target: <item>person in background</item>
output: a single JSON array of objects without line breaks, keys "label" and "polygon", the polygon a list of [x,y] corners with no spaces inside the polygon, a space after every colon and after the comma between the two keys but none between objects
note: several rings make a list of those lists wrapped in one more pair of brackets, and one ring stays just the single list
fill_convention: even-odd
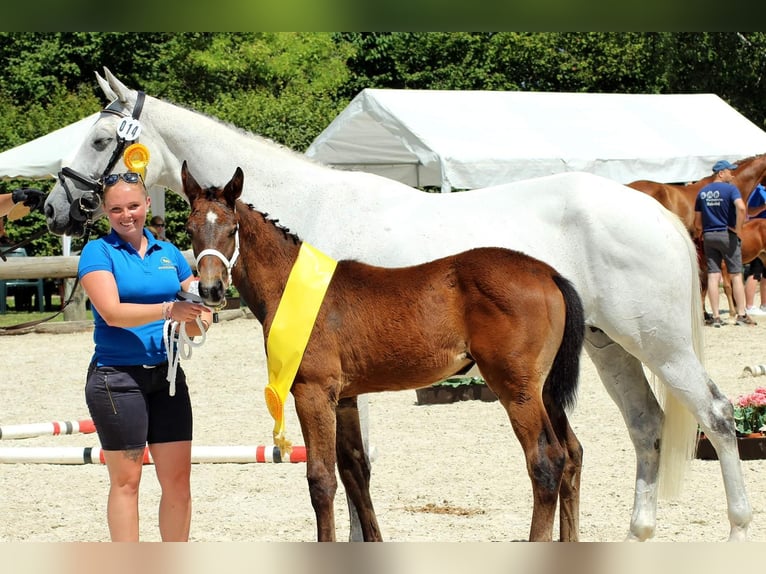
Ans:
[{"label": "person in background", "polygon": [[0,194],[0,216],[5,216],[9,214],[17,204],[22,204],[27,207],[31,211],[41,209],[46,199],[46,194],[39,190],[31,188],[19,188],[10,193]]},{"label": "person in background", "polygon": [[746,206],[737,187],[731,183],[733,176],[732,171],[739,166],[721,159],[713,165],[714,180],[700,190],[695,203],[695,225],[702,230],[703,244],[708,270],[708,294],[712,315],[712,325],[717,328],[724,324],[720,317],[719,306],[721,271],[721,265],[724,260],[732,279],[732,292],[737,310],[736,325],[753,325],[757,323],[746,313],[741,249],[739,236],[746,216]]},{"label": "person in background", "polygon": [[85,398],[100,441],[108,471],[110,484],[107,506],[107,521],[112,541],[139,541],[139,487],[142,474],[144,453],[147,442],[161,490],[159,509],[159,528],[162,541],[187,541],[190,529],[191,507],[190,479],[191,467],[192,409],[185,374],[179,365],[176,372],[175,393],[171,396],[167,379],[168,355],[165,345],[164,327],[167,320],[183,323],[188,336],[200,335],[211,323],[211,311],[201,304],[175,300],[178,290],[188,291],[195,279],[188,263],[178,248],[167,242],[159,242],[144,228],[151,201],[140,175],[135,172],[108,175],[104,179],[103,208],[112,230],[107,236],[88,242],[83,248],[79,260],[78,276],[93,308],[95,349],[86,375]]},{"label": "person in background", "polygon": [[163,241],[167,241],[165,230],[165,220],[160,215],[155,215],[150,219],[149,229],[156,238]]},{"label": "person in background", "polygon": [[[766,315],[766,277],[764,274],[764,264],[760,258],[756,257],[746,266],[744,271],[746,311],[749,315]],[[766,218],[766,189],[759,182],[750,195],[747,206],[748,219]],[[754,303],[756,290],[759,289],[760,295],[760,306],[756,307]]]}]

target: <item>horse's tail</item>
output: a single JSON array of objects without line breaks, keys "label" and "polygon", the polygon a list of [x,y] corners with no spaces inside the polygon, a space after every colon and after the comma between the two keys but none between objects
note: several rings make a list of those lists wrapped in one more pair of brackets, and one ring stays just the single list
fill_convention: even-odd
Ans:
[{"label": "horse's tail", "polygon": [[[667,393],[667,386],[653,384],[653,388],[664,413],[661,441],[658,484],[659,495],[664,498],[674,498],[680,494],[683,478],[687,467],[693,458],[696,447],[698,423],[693,414],[671,393]],[[692,271],[690,281],[691,292],[690,311],[692,346],[696,356],[704,367],[703,338],[703,308],[701,294],[698,252],[688,232],[676,215],[666,211],[667,217],[673,223],[686,246],[690,267]],[[652,375],[653,383],[657,377]]]},{"label": "horse's tail", "polygon": [[564,410],[575,406],[580,368],[580,358],[584,340],[585,328],[584,312],[581,298],[571,282],[559,274],[554,274],[552,278],[561,292],[565,302],[566,312],[564,331],[562,340],[546,380],[545,385],[549,390],[552,397]]}]

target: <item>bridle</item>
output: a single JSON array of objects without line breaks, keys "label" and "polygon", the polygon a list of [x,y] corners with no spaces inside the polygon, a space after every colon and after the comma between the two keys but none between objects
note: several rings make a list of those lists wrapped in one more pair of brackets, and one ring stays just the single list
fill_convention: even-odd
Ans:
[{"label": "bridle", "polygon": [[226,268],[228,273],[228,286],[232,285],[232,270],[240,255],[239,244],[239,226],[238,222],[235,231],[235,247],[231,259],[229,259],[218,250],[210,248],[202,250],[196,257],[196,265],[198,270],[199,268],[201,259],[206,256],[213,256],[222,261]]},{"label": "bridle", "polygon": [[[109,175],[124,151],[126,144],[130,141],[137,141],[140,131],[139,120],[145,100],[145,95],[144,91],[138,91],[135,105],[131,114],[126,114],[123,110],[119,100],[115,100],[101,110],[101,114],[109,114],[116,115],[123,119],[118,130],[117,144],[107,164],[100,177],[96,180],[69,167],[63,167],[58,174],[58,178],[67,196],[70,206],[70,218],[82,223],[86,236],[93,223],[93,216],[100,206],[102,202],[104,188],[103,183],[104,178]],[[66,178],[74,180],[85,186],[89,191],[83,192],[76,202],[66,182]]]},{"label": "bridle", "polygon": [[[144,104],[145,92],[138,91],[135,105],[131,115],[124,113],[119,104],[118,100],[113,101],[102,110],[101,114],[111,114],[116,115],[124,119],[129,118],[133,119],[133,124],[123,122],[118,130],[118,138],[116,147],[99,179],[95,180],[68,167],[62,168],[57,177],[65,191],[70,204],[70,218],[83,223],[83,232],[84,242],[88,241],[93,225],[93,215],[101,205],[104,187],[103,180],[112,170],[122,154],[128,141],[137,141],[140,130],[138,122]],[[63,312],[73,299],[79,282],[79,276],[73,286],[68,299],[57,313],[46,318],[0,328],[0,331],[10,331],[33,326],[51,320]],[[68,178],[78,181],[91,191],[84,191],[76,203],[64,178]],[[5,260],[6,253],[27,243],[48,232],[42,230],[8,249],[0,252],[0,259]]]}]

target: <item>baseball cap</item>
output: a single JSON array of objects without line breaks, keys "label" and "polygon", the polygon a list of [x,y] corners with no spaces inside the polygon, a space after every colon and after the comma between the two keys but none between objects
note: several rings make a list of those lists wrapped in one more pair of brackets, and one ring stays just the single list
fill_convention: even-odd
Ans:
[{"label": "baseball cap", "polygon": [[715,163],[712,169],[713,172],[716,173],[726,169],[730,169],[732,170],[737,169],[738,165],[736,164],[732,164],[725,160],[720,160]]}]

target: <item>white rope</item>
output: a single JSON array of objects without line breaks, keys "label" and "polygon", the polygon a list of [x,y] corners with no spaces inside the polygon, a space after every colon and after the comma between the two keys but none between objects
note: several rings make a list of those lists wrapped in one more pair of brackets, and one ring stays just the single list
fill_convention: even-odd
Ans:
[{"label": "white rope", "polygon": [[199,341],[195,341],[186,334],[186,324],[170,320],[166,320],[163,327],[163,336],[168,358],[168,368],[167,379],[170,384],[169,391],[170,396],[174,396],[176,388],[176,374],[180,358],[189,359],[192,354],[192,348],[201,346],[205,342],[206,336],[206,332],[204,328],[200,317],[196,317],[196,323],[201,333],[201,337]]}]

